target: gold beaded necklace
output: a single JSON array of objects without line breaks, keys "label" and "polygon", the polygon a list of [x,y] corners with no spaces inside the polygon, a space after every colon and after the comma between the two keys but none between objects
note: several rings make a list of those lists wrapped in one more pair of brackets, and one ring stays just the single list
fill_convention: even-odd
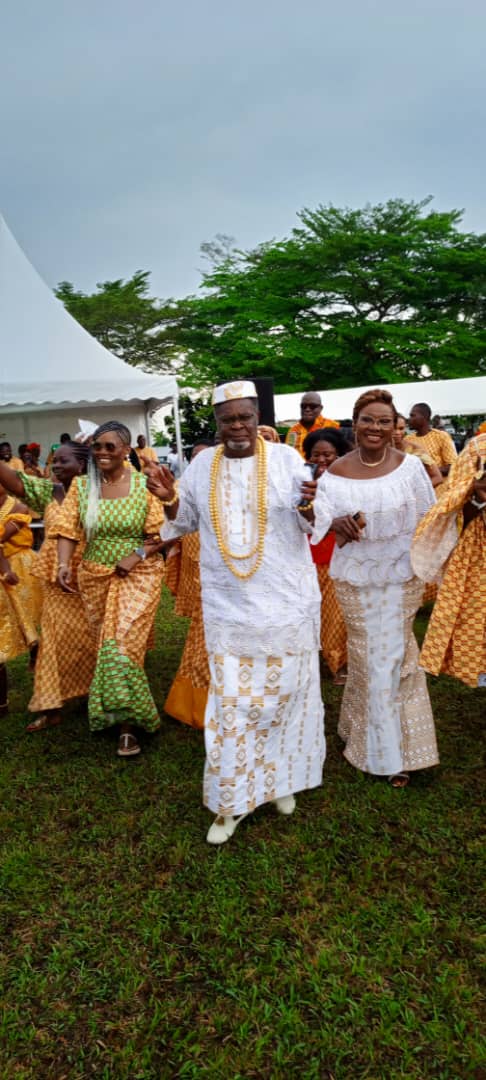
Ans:
[{"label": "gold beaded necklace", "polygon": [[[219,550],[225,564],[232,574],[241,580],[247,580],[254,575],[261,565],[263,559],[266,528],[267,522],[267,448],[265,440],[257,435],[256,445],[257,457],[257,540],[255,546],[245,555],[231,552],[225,543],[218,505],[218,483],[221,461],[224,451],[224,446],[217,447],[211,467],[209,498],[209,511]],[[246,571],[241,571],[233,564],[233,560],[245,560],[257,557],[252,567]]]}]

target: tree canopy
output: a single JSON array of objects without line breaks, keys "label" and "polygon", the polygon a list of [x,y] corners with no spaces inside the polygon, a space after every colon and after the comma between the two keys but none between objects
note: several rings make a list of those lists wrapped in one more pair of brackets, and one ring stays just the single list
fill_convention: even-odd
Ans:
[{"label": "tree canopy", "polygon": [[70,282],[61,282],[55,291],[71,315],[75,318],[108,349],[131,364],[168,370],[170,366],[165,364],[165,354],[153,331],[160,326],[161,301],[148,296],[150,272],[137,271],[128,281],[118,280],[99,283],[96,292],[88,294],[76,290]]},{"label": "tree canopy", "polygon": [[428,374],[435,378],[465,377],[486,372],[486,236],[460,231],[462,211],[439,212],[430,208],[430,199],[417,202],[394,199],[384,204],[349,210],[326,205],[300,212],[298,225],[286,239],[264,243],[249,252],[235,249],[232,238],[218,235],[213,243],[202,244],[202,253],[210,263],[197,296],[162,302],[147,297],[148,274],[138,273],[128,282],[105,282],[93,298],[77,292],[66,282],[57,291],[73,315],[115,352],[146,367],[175,371],[185,385],[197,388],[234,377],[273,376],[277,391],[332,388],[418,379]]}]

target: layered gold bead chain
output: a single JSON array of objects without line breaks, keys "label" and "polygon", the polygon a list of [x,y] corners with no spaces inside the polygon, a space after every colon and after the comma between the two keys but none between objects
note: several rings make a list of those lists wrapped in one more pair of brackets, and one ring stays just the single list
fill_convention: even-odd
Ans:
[{"label": "layered gold bead chain", "polygon": [[[216,450],[211,467],[209,497],[209,511],[219,550],[225,564],[233,575],[242,580],[246,580],[253,576],[261,565],[263,559],[267,518],[267,448],[265,440],[258,435],[256,444],[257,458],[257,540],[255,545],[248,553],[243,555],[231,552],[224,541],[222,524],[220,518],[218,503],[218,486],[221,461],[224,451],[224,446],[219,446]],[[245,560],[255,558],[253,566],[247,571],[240,571],[234,564],[234,560]]]}]

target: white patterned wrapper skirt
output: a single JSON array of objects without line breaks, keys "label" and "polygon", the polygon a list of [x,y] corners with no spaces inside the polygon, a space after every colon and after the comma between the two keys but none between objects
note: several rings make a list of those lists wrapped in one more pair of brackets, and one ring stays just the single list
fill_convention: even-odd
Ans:
[{"label": "white patterned wrapper skirt", "polygon": [[348,673],[337,731],[346,744],[344,755],[350,763],[360,770],[377,775],[393,775],[400,771],[413,771],[435,765],[439,762],[433,717],[424,673],[418,665],[418,648],[413,631],[414,616],[421,602],[424,584],[415,578],[404,583],[357,586],[335,579],[335,589],[346,623],[348,639]]},{"label": "white patterned wrapper skirt", "polygon": [[262,803],[320,785],[325,754],[324,713],[320,687],[318,651],[305,651],[298,654],[279,656],[245,656],[208,654],[211,680],[205,717],[206,762],[204,776],[204,804],[217,815],[238,815],[252,811]]}]

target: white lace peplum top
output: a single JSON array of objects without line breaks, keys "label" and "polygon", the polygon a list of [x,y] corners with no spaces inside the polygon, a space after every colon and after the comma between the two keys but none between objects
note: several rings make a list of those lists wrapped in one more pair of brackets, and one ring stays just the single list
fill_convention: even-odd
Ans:
[{"label": "white lace peplum top", "polygon": [[421,461],[413,455],[406,455],[400,465],[392,472],[384,476],[360,480],[351,479],[326,472],[319,480],[319,491],[324,497],[316,501],[315,509],[316,513],[315,531],[316,537],[328,530],[334,517],[362,512],[366,519],[366,526],[362,531],[360,541],[348,543],[341,548],[335,547],[330,566],[330,577],[356,585],[400,583],[411,579],[414,575],[410,560],[410,549],[415,530],[420,520],[436,500],[431,482]]}]

